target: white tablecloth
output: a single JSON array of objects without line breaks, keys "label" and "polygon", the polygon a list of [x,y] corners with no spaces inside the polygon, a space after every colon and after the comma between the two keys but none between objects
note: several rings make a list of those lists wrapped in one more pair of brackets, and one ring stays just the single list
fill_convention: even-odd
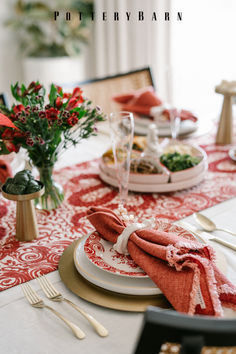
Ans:
[{"label": "white tablecloth", "polygon": [[[58,271],[48,274],[47,276],[63,294],[86,310],[100,320],[109,331],[109,337],[103,338],[98,336],[83,317],[65,303],[50,303],[54,307],[66,315],[70,319],[79,325],[86,333],[86,338],[81,341],[75,338],[67,327],[51,313],[45,309],[35,309],[30,306],[24,297],[20,286],[16,286],[0,293],[0,353],[17,354],[62,354],[67,353],[74,354],[101,354],[105,353],[120,354],[131,354],[134,349],[136,340],[142,325],[143,314],[137,313],[131,313],[106,309],[89,303],[77,297],[68,290],[60,280]],[[74,163],[99,157],[106,149],[110,145],[109,138],[106,134],[101,134],[97,137],[94,137],[84,142],[74,150],[67,152],[58,164],[58,168]],[[203,211],[204,214],[210,217],[220,226],[236,230],[236,220],[235,216],[236,204],[236,198],[235,198]],[[220,245],[222,251],[226,256],[228,265],[227,274],[231,281],[236,285],[236,261],[235,252]],[[236,244],[236,238],[223,233],[216,232],[215,234],[231,242]],[[35,290],[39,290],[38,294],[44,297],[36,280],[32,280],[31,283]],[[227,317],[233,317],[232,312],[227,310],[225,313]],[[194,223],[194,218],[191,216],[184,220]],[[45,301],[49,303],[49,299]]]}]

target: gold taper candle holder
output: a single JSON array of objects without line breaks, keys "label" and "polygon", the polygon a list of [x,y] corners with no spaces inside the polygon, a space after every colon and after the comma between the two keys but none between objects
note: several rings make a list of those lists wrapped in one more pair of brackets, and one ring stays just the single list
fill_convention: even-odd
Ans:
[{"label": "gold taper candle holder", "polygon": [[16,195],[7,193],[4,190],[4,185],[2,189],[2,194],[6,199],[15,201],[17,202],[16,209],[16,239],[20,241],[31,241],[37,238],[39,234],[38,229],[37,223],[34,203],[34,199],[38,198],[43,195],[45,191],[44,187],[42,183],[38,181],[38,183],[43,187],[38,191],[33,193],[27,194]]}]

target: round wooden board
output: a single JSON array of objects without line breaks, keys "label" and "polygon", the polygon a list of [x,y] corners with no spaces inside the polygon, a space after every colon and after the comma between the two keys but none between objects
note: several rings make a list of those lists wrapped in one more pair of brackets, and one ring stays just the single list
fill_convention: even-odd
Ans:
[{"label": "round wooden board", "polygon": [[87,301],[103,307],[119,310],[133,312],[145,312],[147,307],[151,305],[153,306],[157,306],[161,308],[171,308],[171,306],[163,295],[147,296],[140,296],[124,295],[108,291],[93,285],[84,279],[77,271],[74,264],[73,255],[76,243],[80,240],[76,240],[69,246],[65,250],[62,255],[60,259],[58,270],[62,281],[66,286],[70,290],[75,294]]}]

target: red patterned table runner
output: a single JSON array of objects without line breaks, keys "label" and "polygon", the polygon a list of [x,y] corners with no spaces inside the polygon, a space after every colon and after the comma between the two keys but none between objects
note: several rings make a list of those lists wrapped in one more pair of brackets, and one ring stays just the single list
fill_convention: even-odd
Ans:
[{"label": "red patterned table runner", "polygon": [[[63,185],[65,190],[65,201],[61,207],[51,212],[43,211],[37,211],[40,237],[33,242],[21,243],[15,240],[15,203],[7,201],[0,196],[0,290],[6,289],[29,280],[41,274],[45,274],[57,269],[60,256],[65,248],[74,240],[88,232],[91,227],[85,216],[87,207],[94,205],[98,206],[103,205],[112,209],[117,209],[117,191],[101,181],[98,175],[98,161],[94,160],[71,167],[64,168],[55,173],[55,179]],[[209,170],[204,181],[198,185],[190,189],[178,192],[165,194],[152,194],[130,193],[128,210],[142,217],[155,216],[157,218],[172,222],[185,217],[195,212],[209,207],[236,196],[236,165],[228,158],[228,147],[216,147],[213,143],[208,145],[202,145],[208,155],[209,165]],[[206,137],[202,141],[210,141]]]}]

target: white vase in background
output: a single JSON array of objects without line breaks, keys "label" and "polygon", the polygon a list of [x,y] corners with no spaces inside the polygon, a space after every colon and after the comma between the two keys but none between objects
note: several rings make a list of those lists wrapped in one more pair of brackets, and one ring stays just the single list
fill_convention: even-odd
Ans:
[{"label": "white vase in background", "polygon": [[40,81],[47,89],[53,83],[66,87],[71,87],[75,84],[81,81],[85,80],[85,63],[84,56],[80,55],[82,56],[76,57],[42,57],[44,58],[36,57],[28,57],[23,60],[24,83],[28,84],[32,81]]}]

